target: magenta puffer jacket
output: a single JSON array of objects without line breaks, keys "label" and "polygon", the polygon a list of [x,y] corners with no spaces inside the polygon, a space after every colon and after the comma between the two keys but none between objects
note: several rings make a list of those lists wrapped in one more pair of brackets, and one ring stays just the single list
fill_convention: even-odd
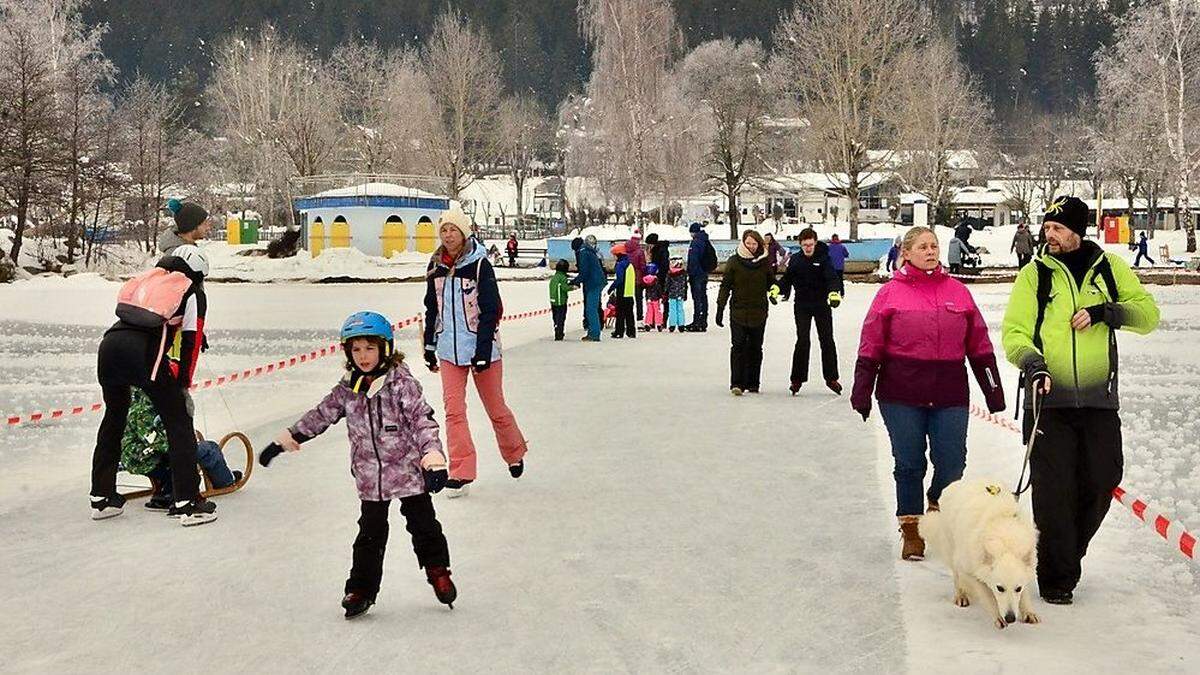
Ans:
[{"label": "magenta puffer jacket", "polygon": [[851,399],[852,408],[861,413],[870,411],[872,390],[880,401],[925,407],[954,407],[969,405],[969,392],[964,359],[969,361],[991,412],[999,412],[1005,408],[1004,396],[986,323],[965,285],[946,274],[940,266],[928,273],[907,264],[894,272],[892,279],[880,288],[863,323]]},{"label": "magenta puffer jacket", "polygon": [[443,454],[433,410],[423,397],[422,389],[406,365],[401,364],[374,381],[365,394],[351,390],[349,375],[341,381],[316,407],[305,414],[289,431],[298,442],[304,442],[322,433],[345,416],[350,445],[351,472],[355,479],[360,498],[365,501],[381,501],[418,495],[426,491],[421,465],[422,458],[429,453]]}]

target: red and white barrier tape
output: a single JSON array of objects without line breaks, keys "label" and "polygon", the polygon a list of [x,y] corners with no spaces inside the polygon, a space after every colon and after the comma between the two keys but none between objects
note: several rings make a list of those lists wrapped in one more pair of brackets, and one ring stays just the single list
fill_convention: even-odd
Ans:
[{"label": "red and white barrier tape", "polygon": [[[340,353],[340,343],[334,343],[306,353],[293,356],[274,362],[194,383],[191,390],[204,390],[276,372],[284,369],[301,365],[320,358]],[[100,411],[103,407],[103,402],[96,402],[91,404],[36,412],[20,415],[8,415],[3,418],[6,427],[39,422]],[[501,317],[502,321],[520,319],[549,314],[551,310],[545,309]],[[394,330],[399,330],[415,324],[423,324],[423,315],[415,315],[392,325]],[[581,300],[569,305],[580,305]]]},{"label": "red and white barrier tape", "polygon": [[[1196,537],[1191,534],[1180,524],[1150,506],[1148,501],[1133,497],[1123,487],[1119,486],[1113,490],[1112,497],[1131,511],[1133,515],[1145,524],[1149,525],[1167,542],[1177,548],[1180,553],[1194,563],[1198,562],[1195,556]],[[988,412],[972,403],[970,409],[971,414],[1017,433],[1023,432],[1012,420]]]}]

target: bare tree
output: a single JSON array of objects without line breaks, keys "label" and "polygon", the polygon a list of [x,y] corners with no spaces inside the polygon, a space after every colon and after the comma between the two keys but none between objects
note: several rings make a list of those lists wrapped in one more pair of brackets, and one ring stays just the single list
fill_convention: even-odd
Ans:
[{"label": "bare tree", "polygon": [[[696,193],[703,181],[705,161],[714,134],[712,120],[705,109],[694,105],[694,101],[683,90],[681,74],[675,73],[669,77],[661,94],[660,110],[661,120],[657,137],[652,139],[655,148],[654,181],[661,191],[660,222],[670,222],[668,212],[673,200],[681,196]],[[731,220],[732,237],[737,239],[737,225]]]},{"label": "bare tree", "polygon": [[447,179],[447,196],[456,200],[461,191],[472,182],[479,166],[489,164],[498,152],[497,115],[500,103],[501,81],[499,57],[483,33],[458,13],[451,11],[438,16],[422,56],[425,73],[438,121],[427,140],[441,172]]},{"label": "bare tree", "polygon": [[0,4],[0,120],[0,187],[15,212],[14,240],[9,253],[14,262],[18,261],[31,209],[39,197],[47,192],[61,161],[55,66],[52,59],[58,50],[50,48],[50,17],[45,4],[12,1]]},{"label": "bare tree", "polygon": [[918,34],[917,7],[913,0],[813,0],[797,7],[778,27],[775,54],[772,62],[776,85],[792,100],[800,115],[809,121],[805,143],[806,153],[836,182],[842,183],[850,203],[850,236],[857,239],[860,184],[863,179],[882,169],[890,159],[889,153],[870,152],[894,148],[896,104],[905,83],[897,68],[914,48]]},{"label": "bare tree", "polygon": [[1195,224],[1191,212],[1191,189],[1194,175],[1200,167],[1200,37],[1200,8],[1194,0],[1163,0],[1133,9],[1119,30],[1111,61],[1112,68],[1126,71],[1120,78],[1147,83],[1155,94],[1149,102],[1161,117],[1161,132],[1172,161],[1172,172],[1176,189],[1177,222],[1182,222],[1186,232],[1188,252],[1196,252]]},{"label": "bare tree", "polygon": [[738,201],[741,191],[755,175],[764,169],[763,156],[768,149],[769,141],[764,126],[769,110],[768,92],[764,84],[765,53],[757,41],[735,42],[731,38],[704,42],[686,56],[679,68],[682,76],[684,95],[693,102],[700,102],[711,118],[704,159],[703,183],[706,188],[717,191],[726,198],[732,238],[737,239],[740,216]]},{"label": "bare tree", "polygon": [[593,70],[587,88],[591,103],[588,109],[592,131],[589,135],[598,164],[605,170],[608,189],[616,199],[640,210],[642,201],[655,183],[656,150],[663,133],[672,133],[665,121],[661,99],[672,55],[682,43],[669,0],[583,0],[579,5],[580,32],[593,47]]},{"label": "bare tree", "polygon": [[524,96],[506,99],[501,105],[499,119],[501,157],[514,181],[518,208],[517,216],[522,219],[525,214],[525,184],[533,169],[534,164],[545,154],[545,142],[549,137],[549,120],[546,112],[534,98]]},{"label": "bare tree", "polygon": [[1064,184],[1077,174],[1081,174],[1086,163],[1084,157],[1088,154],[1086,126],[1076,116],[1038,113],[1018,122],[1026,131],[1008,149],[1015,162],[1004,182],[1010,206],[1019,210],[1027,220],[1036,212],[1042,212],[1058,195]]},{"label": "bare tree", "polygon": [[[910,187],[926,196],[937,224],[949,225],[952,201],[959,187],[951,174],[951,162],[956,153],[967,151],[978,157],[990,134],[990,108],[970,81],[966,70],[959,61],[954,46],[942,40],[937,40],[901,60],[897,70],[906,84],[902,89],[897,103],[901,112],[898,141],[901,176]],[[937,82],[936,86],[926,86],[927,82]]]},{"label": "bare tree", "polygon": [[128,214],[132,220],[142,223],[140,239],[147,252],[154,251],[156,238],[161,228],[161,215],[164,194],[172,173],[169,165],[172,154],[172,145],[180,132],[183,112],[182,104],[168,93],[164,86],[139,75],[129,87],[119,105],[118,111],[126,134],[125,155],[133,193],[136,203],[133,213]]}]

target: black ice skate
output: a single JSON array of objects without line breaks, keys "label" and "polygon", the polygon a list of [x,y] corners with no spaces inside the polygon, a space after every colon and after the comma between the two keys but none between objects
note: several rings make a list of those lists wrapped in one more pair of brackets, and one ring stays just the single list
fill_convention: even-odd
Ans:
[{"label": "black ice skate", "polygon": [[355,592],[350,592],[345,595],[341,603],[341,605],[345,611],[345,619],[352,619],[365,614],[374,602],[374,600]]},{"label": "black ice skate", "polygon": [[519,478],[523,473],[524,467],[524,463],[522,459],[516,463],[509,465],[508,470],[509,468],[510,475],[514,478]]},{"label": "black ice skate", "polygon": [[123,513],[123,507],[126,501],[123,496],[117,494],[109,497],[100,497],[92,496],[90,501],[91,505],[91,518],[94,520],[101,520],[119,516]]},{"label": "black ice skate", "polygon": [[168,511],[168,516],[180,518],[182,526],[187,527],[199,525],[217,520],[216,504],[201,497],[197,498],[187,502],[176,502]]}]

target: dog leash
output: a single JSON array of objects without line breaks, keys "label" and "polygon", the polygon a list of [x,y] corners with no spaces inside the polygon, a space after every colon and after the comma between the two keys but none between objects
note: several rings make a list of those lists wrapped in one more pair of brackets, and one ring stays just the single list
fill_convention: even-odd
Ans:
[{"label": "dog leash", "polygon": [[1030,489],[1032,482],[1031,472],[1027,479],[1026,475],[1029,469],[1029,464],[1035,441],[1040,432],[1040,417],[1042,410],[1042,403],[1043,395],[1032,381],[1028,395],[1032,402],[1033,423],[1026,446],[1021,473],[1018,479],[1016,489],[1013,493],[1015,500],[1019,502],[1021,495]]}]

